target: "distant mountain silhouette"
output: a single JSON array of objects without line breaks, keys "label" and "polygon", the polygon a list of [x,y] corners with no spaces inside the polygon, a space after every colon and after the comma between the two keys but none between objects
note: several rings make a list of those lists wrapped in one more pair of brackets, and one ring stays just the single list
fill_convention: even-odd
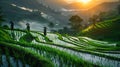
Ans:
[{"label": "distant mountain silhouette", "polygon": [[73,2],[75,3],[71,3],[65,6],[66,9],[82,9],[83,7],[82,3],[78,2]]},{"label": "distant mountain silhouette", "polygon": [[[78,11],[72,14],[71,12],[71,14],[66,16],[67,15],[63,15],[60,11],[56,11],[56,10],[52,8],[52,4],[51,7],[37,0],[0,0],[0,8],[1,6],[4,14],[5,19],[6,17],[7,22],[11,20],[16,22],[27,19],[27,20],[36,21],[42,24],[44,23],[46,24],[50,24],[48,23],[53,22],[56,26],[57,24],[56,29],[57,27],[61,28],[67,26],[69,21],[68,19],[74,14],[80,15],[85,21],[85,23],[87,19],[88,21],[88,18],[94,14],[104,11],[108,11],[116,9],[116,8],[119,3],[115,2],[108,2],[100,4],[91,8],[87,10]],[[68,8],[71,9],[76,8],[74,9],[82,8],[82,5],[79,3],[66,4],[59,0],[59,1],[62,5],[61,7],[60,3],[57,7],[56,5],[56,9],[58,7]],[[40,14],[43,13],[41,14],[45,13],[47,15],[51,16],[49,17],[44,16],[47,18],[45,18]],[[57,1],[55,2],[53,2],[53,4],[56,3],[57,6],[58,2]],[[75,6],[80,6],[78,7]],[[49,4],[51,4],[50,2]]]},{"label": "distant mountain silhouette", "polygon": [[[59,24],[59,26],[57,27],[63,26],[63,27],[68,23],[68,19],[62,15],[61,14],[61,13],[56,11],[48,6],[43,4],[44,3],[39,2],[36,0],[0,0],[0,8],[1,6],[5,17],[7,21],[7,22],[11,20],[18,22],[19,21],[27,19],[28,20],[34,21],[38,21],[40,23],[44,23],[49,24],[47,23],[53,22],[55,24]],[[41,17],[41,13],[45,13],[45,14],[50,16],[51,17],[44,16],[46,17],[45,19],[42,15]],[[64,26],[63,24],[64,22]]]},{"label": "distant mountain silhouette", "polygon": [[48,5],[53,8],[58,9],[62,8],[68,4],[65,0],[44,0],[44,2]]},{"label": "distant mountain silhouette", "polygon": [[117,8],[119,4],[119,2],[105,2],[103,3],[98,5],[92,8],[87,10],[86,12],[90,13],[91,14],[102,12],[105,12],[113,10],[117,10]]},{"label": "distant mountain silhouette", "polygon": [[94,3],[92,2],[88,4],[84,4],[80,2],[74,2],[72,3],[71,3],[65,6],[66,9],[75,9],[80,10],[78,9],[82,10],[80,9],[86,9],[84,10],[89,9],[93,7],[98,5],[100,3]]},{"label": "distant mountain silhouette", "polygon": [[101,12],[105,12],[115,10],[117,10],[117,8],[119,4],[119,2],[105,2],[100,4],[99,4],[91,8],[86,10],[82,10],[78,12],[77,11],[77,15],[81,16],[85,21],[83,23],[87,22],[88,18],[92,16]]}]

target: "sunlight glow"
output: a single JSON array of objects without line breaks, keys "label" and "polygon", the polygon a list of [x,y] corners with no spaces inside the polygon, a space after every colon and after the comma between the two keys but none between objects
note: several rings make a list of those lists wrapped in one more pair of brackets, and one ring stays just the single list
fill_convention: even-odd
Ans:
[{"label": "sunlight glow", "polygon": [[81,3],[87,4],[93,0],[78,0],[78,2],[83,2]]}]

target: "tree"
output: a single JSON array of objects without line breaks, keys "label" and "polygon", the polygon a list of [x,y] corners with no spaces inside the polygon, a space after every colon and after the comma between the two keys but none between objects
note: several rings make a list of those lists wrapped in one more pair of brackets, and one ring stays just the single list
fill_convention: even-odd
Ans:
[{"label": "tree", "polygon": [[82,18],[77,15],[72,16],[69,20],[71,23],[70,23],[72,27],[73,30],[74,28],[74,30],[79,32],[80,31],[82,26],[81,23],[83,20]]},{"label": "tree", "polygon": [[119,16],[118,15],[118,14],[116,10],[112,10],[110,11],[104,12],[100,12],[99,15],[100,21],[103,21],[113,19]]},{"label": "tree", "polygon": [[9,26],[7,25],[3,25],[4,30],[5,29],[9,29]]},{"label": "tree", "polygon": [[96,23],[96,21],[97,23],[100,19],[98,15],[93,15],[93,16],[89,18],[89,22],[92,22],[94,26]]},{"label": "tree", "polygon": [[93,16],[89,18],[89,22],[93,23],[94,26],[97,22],[102,22],[103,21],[112,19],[117,17],[118,15],[117,11],[113,10],[112,11],[102,12],[101,12],[97,15],[93,15]]}]

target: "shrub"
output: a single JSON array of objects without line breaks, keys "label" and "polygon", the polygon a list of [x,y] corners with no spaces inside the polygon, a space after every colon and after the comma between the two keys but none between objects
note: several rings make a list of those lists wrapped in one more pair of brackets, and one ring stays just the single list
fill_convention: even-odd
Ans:
[{"label": "shrub", "polygon": [[115,45],[118,47],[120,47],[120,42],[119,42]]},{"label": "shrub", "polygon": [[4,41],[2,40],[6,41],[7,39],[7,41],[12,39],[9,34],[9,33],[1,29],[0,30],[0,40]]},{"label": "shrub", "polygon": [[31,33],[27,33],[27,34],[21,37],[20,40],[22,42],[26,42],[31,43],[35,38]]}]

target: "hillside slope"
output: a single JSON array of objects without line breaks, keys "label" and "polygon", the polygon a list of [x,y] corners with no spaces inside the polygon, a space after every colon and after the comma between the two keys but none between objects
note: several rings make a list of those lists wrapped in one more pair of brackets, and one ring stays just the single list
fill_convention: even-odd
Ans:
[{"label": "hillside slope", "polygon": [[119,41],[120,39],[120,30],[119,32],[120,26],[120,17],[116,18],[111,20],[109,20],[102,22],[96,23],[95,25],[91,25],[87,28],[81,32],[81,34],[89,37],[102,39],[103,40],[107,39],[108,40],[112,40],[116,41],[114,40]]},{"label": "hillside slope", "polygon": [[[7,61],[1,63],[4,63],[2,64],[0,63],[4,67],[8,67],[10,66],[5,66],[7,62],[8,61],[10,61],[7,63],[13,65],[14,63],[11,63],[10,57],[17,57],[17,60],[21,60],[22,65],[23,64],[27,64],[31,67],[41,67],[40,65],[42,65],[42,67],[48,67],[48,66],[45,65],[54,65],[49,67],[52,67],[89,67],[103,67],[107,66],[108,67],[112,66],[115,67],[119,67],[120,65],[120,55],[119,50],[120,52],[120,47],[116,46],[116,43],[111,43],[103,41],[96,40],[86,37],[76,37],[65,35],[67,36],[62,36],[61,34],[49,33],[47,33],[46,37],[42,32],[32,31],[28,32],[24,30],[15,29],[11,31],[12,30],[1,28],[0,29],[1,37],[4,39],[0,39],[0,56],[3,55],[7,57],[9,59],[4,59],[4,60],[8,60]],[[28,40],[25,39],[31,39],[31,38],[33,39],[29,42]],[[15,61],[15,63],[19,63],[20,62]],[[2,54],[3,51],[6,54]],[[10,40],[7,39],[10,37]],[[32,62],[34,59],[34,63]],[[14,67],[18,67],[20,66],[16,66]],[[3,60],[0,60],[0,61],[4,61]],[[96,62],[99,62],[99,64],[97,63]],[[30,35],[27,34],[31,33],[30,34]],[[5,48],[6,50],[3,49]],[[26,66],[21,66],[24,67]],[[32,38],[31,36],[32,34]],[[94,60],[95,62],[93,62]],[[1,59],[1,56],[0,58]]]},{"label": "hillside slope", "polygon": [[106,3],[99,4],[87,10],[84,10],[77,12],[77,16],[78,15],[84,19],[84,23],[83,24],[88,22],[89,18],[93,16],[94,15],[99,14],[101,12],[116,11],[117,13],[117,8],[119,4],[118,2],[104,2]]},{"label": "hillside slope", "polygon": [[[24,28],[23,27],[22,24],[27,23],[29,22],[34,29],[35,31],[35,29],[39,30],[40,29],[44,26],[48,26],[50,22],[53,22],[55,26],[55,29],[61,28],[67,25],[68,22],[67,17],[66,17],[62,15],[61,14],[60,12],[56,11],[52,8],[41,2],[39,2],[36,0],[0,0],[0,6],[2,9],[4,16],[6,20],[6,23],[9,23],[10,20],[14,21],[19,28],[22,28],[20,27]],[[64,22],[64,26],[63,24]],[[36,27],[37,25],[37,29]]]},{"label": "hillside slope", "polygon": [[88,9],[87,12],[92,14],[95,13],[104,12],[114,10],[116,10],[119,4],[119,2],[106,2],[104,3],[103,3],[91,8],[92,9]]}]

